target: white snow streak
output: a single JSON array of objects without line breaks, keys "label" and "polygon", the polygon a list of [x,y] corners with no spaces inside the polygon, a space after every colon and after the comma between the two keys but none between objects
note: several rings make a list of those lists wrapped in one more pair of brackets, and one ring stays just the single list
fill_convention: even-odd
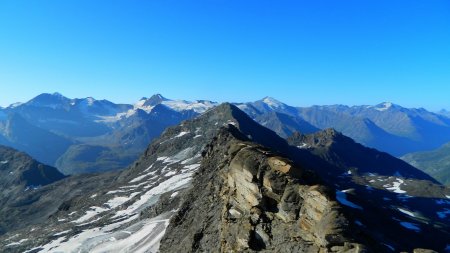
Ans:
[{"label": "white snow streak", "polygon": [[336,199],[343,205],[348,206],[352,208],[363,210],[363,208],[362,207],[351,202],[346,199],[346,195],[345,192],[341,191],[336,191]]},{"label": "white snow streak", "polygon": [[411,212],[407,210],[401,208],[397,208],[399,211],[412,217],[416,217],[413,212]]},{"label": "white snow streak", "polygon": [[388,187],[385,189],[392,191],[396,193],[403,194],[401,193],[406,193],[406,191],[400,189],[400,186],[405,182],[401,179],[399,178],[398,177],[396,182],[393,182],[393,186],[392,187]]},{"label": "white snow streak", "polygon": [[420,232],[421,231],[419,226],[416,224],[408,222],[400,222],[400,226],[401,225],[406,228],[412,230],[416,232]]}]

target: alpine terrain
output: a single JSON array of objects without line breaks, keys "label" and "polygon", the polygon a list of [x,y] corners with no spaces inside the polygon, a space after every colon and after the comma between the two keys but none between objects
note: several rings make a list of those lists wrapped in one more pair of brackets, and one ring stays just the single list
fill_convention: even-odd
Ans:
[{"label": "alpine terrain", "polygon": [[[64,178],[60,175],[53,178],[52,183],[12,192],[0,211],[0,217],[6,217],[6,224],[0,233],[0,251],[7,252],[393,252],[423,252],[427,249],[442,252],[450,250],[450,190],[423,172],[388,154],[364,146],[332,129],[306,134],[295,132],[286,140],[253,120],[236,106],[226,103],[210,108],[200,115],[165,130],[160,136],[155,138],[139,158],[124,170],[90,174],[75,175]],[[19,166],[10,166],[4,174],[21,172]],[[299,126],[313,128],[302,121],[295,120]],[[7,156],[5,164],[16,162],[13,157]]]},{"label": "alpine terrain", "polygon": [[450,184],[450,143],[447,143],[437,149],[429,151],[418,152],[412,153],[402,156],[402,159],[414,166],[422,170],[432,176],[438,180],[442,183],[448,185]]},{"label": "alpine terrain", "polygon": [[[349,106],[341,105],[298,107],[289,106],[273,98],[267,97],[254,102],[237,104],[237,106],[261,124],[272,129],[282,136],[286,137],[286,130],[278,128],[274,122],[281,121],[270,115],[274,112],[289,117],[298,123],[296,129],[304,133],[314,132],[313,128],[320,129],[333,128],[352,138],[358,142],[370,147],[398,156],[417,151],[433,150],[450,141],[450,118],[442,114],[430,112],[422,108],[416,109],[405,108],[395,104],[387,102],[376,105]],[[288,123],[289,128],[293,129],[294,124]]]},{"label": "alpine terrain", "polygon": [[91,97],[80,99],[70,99],[58,93],[49,94],[44,93],[25,103],[17,103],[5,108],[0,108],[0,144],[6,145],[28,153],[35,159],[56,167],[66,175],[116,170],[126,167],[139,157],[153,139],[157,137],[169,126],[177,125],[182,121],[196,116],[215,105],[215,103],[208,101],[195,101],[171,100],[157,94],[149,98],[143,98],[133,105],[129,104],[115,104],[106,100],[97,100]]}]

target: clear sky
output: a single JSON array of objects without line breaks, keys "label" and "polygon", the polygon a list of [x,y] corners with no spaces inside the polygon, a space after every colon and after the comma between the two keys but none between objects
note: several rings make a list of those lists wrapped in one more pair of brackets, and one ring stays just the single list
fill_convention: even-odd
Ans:
[{"label": "clear sky", "polygon": [[144,96],[160,93],[169,98],[186,99],[208,99],[218,101],[253,101],[269,95],[289,104],[301,106],[316,104],[374,104],[384,101],[390,101],[409,107],[424,107],[430,109],[450,108],[450,0],[366,0],[327,1],[317,0],[301,1],[267,0],[153,0],[149,1],[131,0],[116,1],[112,0],[46,0],[38,1],[0,0],[0,105],[4,106],[17,101],[25,101],[43,92],[59,92],[69,97],[88,97],[131,103]]}]

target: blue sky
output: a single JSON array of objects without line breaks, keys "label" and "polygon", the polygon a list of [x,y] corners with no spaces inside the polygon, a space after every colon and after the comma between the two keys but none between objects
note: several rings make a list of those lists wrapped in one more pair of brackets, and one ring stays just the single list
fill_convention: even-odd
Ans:
[{"label": "blue sky", "polygon": [[43,92],[59,92],[69,97],[88,97],[130,103],[144,96],[160,93],[170,98],[195,99],[209,99],[217,101],[253,101],[269,95],[289,104],[303,106],[315,104],[375,104],[386,100],[410,107],[424,107],[433,110],[450,107],[450,1],[433,0],[322,1],[208,0],[190,1],[178,0],[144,1],[58,0],[36,1],[0,0],[0,105],[4,106],[17,101],[25,101]]}]

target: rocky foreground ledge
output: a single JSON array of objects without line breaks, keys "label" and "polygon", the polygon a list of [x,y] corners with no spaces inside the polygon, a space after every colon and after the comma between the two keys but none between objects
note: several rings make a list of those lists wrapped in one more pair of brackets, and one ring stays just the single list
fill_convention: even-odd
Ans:
[{"label": "rocky foreground ledge", "polygon": [[242,140],[239,131],[232,129],[223,129],[205,151],[202,165],[194,179],[192,189],[183,196],[185,200],[172,220],[161,242],[161,252],[251,252],[256,251],[279,252],[366,252],[377,251],[369,239],[358,235],[358,229],[350,224],[336,199],[332,190],[318,183],[314,176],[298,167],[294,166],[290,161],[269,151],[265,148],[256,144]]}]

